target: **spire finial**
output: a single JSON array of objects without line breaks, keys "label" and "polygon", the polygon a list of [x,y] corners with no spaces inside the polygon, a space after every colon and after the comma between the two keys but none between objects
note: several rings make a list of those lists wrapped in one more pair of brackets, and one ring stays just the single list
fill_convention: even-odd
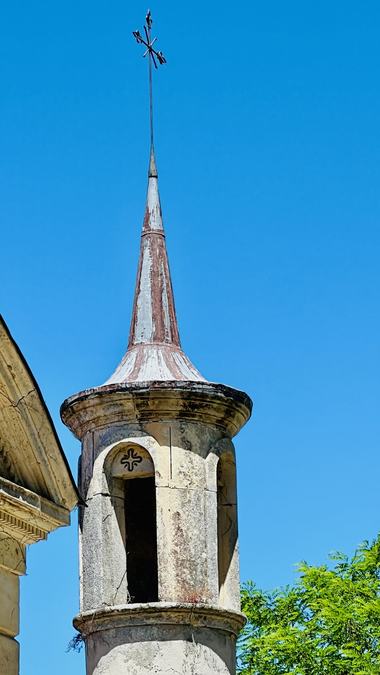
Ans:
[{"label": "spire finial", "polygon": [[153,46],[157,41],[156,37],[152,39],[151,34],[151,29],[153,21],[150,10],[148,10],[144,26],[145,39],[138,30],[132,32],[138,44],[142,44],[147,48],[143,55],[144,57],[148,56],[149,84],[150,123],[150,139],[151,151],[149,175],[151,175],[152,157],[154,164],[154,139],[153,116],[153,101],[152,62],[156,70],[158,67],[157,62],[161,65],[166,63],[166,59],[161,51],[157,51]]}]

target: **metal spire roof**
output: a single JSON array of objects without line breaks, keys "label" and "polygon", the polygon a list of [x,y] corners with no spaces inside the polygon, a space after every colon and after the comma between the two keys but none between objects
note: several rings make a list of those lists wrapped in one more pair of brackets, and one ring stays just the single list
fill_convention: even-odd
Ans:
[{"label": "metal spire roof", "polygon": [[167,63],[164,55],[153,47],[157,39],[151,37],[152,17],[148,10],[144,27],[145,38],[137,31],[132,32],[138,44],[143,44],[146,49],[144,56],[148,56],[150,127],[150,155],[146,209],[141,238],[140,255],[130,332],[127,352],[114,373],[105,384],[156,381],[205,381],[181,349],[171,280],[167,255],[158,186],[158,176],[154,152],[152,65],[157,69],[157,63],[162,64]]},{"label": "metal spire roof", "polygon": [[165,240],[158,186],[158,177],[153,146],[150,155],[146,209],[142,230],[139,261],[128,348],[120,364],[106,384],[151,381],[205,381],[181,349],[174,299]]}]

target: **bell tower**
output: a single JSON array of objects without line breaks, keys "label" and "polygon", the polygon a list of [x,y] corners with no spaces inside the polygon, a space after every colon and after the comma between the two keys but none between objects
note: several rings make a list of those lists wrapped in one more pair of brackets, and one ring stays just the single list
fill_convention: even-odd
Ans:
[{"label": "bell tower", "polygon": [[148,674],[231,675],[235,673],[235,640],[244,622],[240,607],[235,452],[232,439],[250,417],[252,402],[245,393],[220,384],[208,382],[198,371],[181,348],[162,219],[155,154],[152,143],[149,166],[147,198],[128,348],[120,364],[106,383],[71,396],[62,405],[61,418],[82,443],[79,477],[80,491],[86,505],[80,509],[80,613],[73,622],[86,643],[87,675],[144,675]]}]

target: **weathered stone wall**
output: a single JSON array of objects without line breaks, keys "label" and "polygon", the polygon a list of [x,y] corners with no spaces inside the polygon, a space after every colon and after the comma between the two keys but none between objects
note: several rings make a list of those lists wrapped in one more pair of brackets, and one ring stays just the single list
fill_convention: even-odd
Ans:
[{"label": "weathered stone wall", "polygon": [[211,630],[178,626],[155,626],[141,627],[118,630],[112,629],[90,636],[88,646],[87,675],[94,675],[137,675],[153,673],[161,675],[231,675],[236,672],[234,662],[234,650],[231,650],[231,638],[227,635]]},{"label": "weathered stone wall", "polygon": [[[142,461],[129,469],[121,463],[126,450],[133,448],[139,460],[148,452],[153,463],[156,486],[159,599],[167,602],[220,604],[218,576],[218,526],[217,469],[220,453],[228,448],[230,457],[234,458],[232,442],[226,439],[222,442],[221,431],[199,424],[175,421],[170,424],[151,423],[139,426],[119,424],[110,429],[89,432],[84,440],[82,457],[81,488],[87,504],[81,514],[81,572],[82,590],[81,611],[128,602],[128,578],[123,525],[123,478],[127,480],[141,475]],[[240,610],[237,544],[234,552],[233,577],[229,579],[229,593],[225,593],[225,608]]]},{"label": "weathered stone wall", "polygon": [[21,572],[24,570],[24,552],[18,543],[9,536],[2,534],[0,537],[0,673],[6,675],[18,675],[19,669],[19,644],[14,638],[19,634],[19,578],[17,570]]},{"label": "weathered stone wall", "polygon": [[[236,637],[245,620],[240,612],[235,455],[232,439],[250,415],[250,401],[246,395],[221,385],[187,382],[156,382],[147,384],[109,385],[75,395],[62,404],[62,418],[82,442],[80,473],[80,490],[86,504],[80,511],[81,581],[81,613],[73,622],[85,639],[87,654],[87,675],[133,675],[186,673],[194,675],[234,675]],[[139,536],[135,505],[140,508],[142,526],[147,515],[146,503],[153,510],[157,548],[149,543],[154,555],[147,560],[158,577],[158,592],[153,599],[143,600],[133,593],[133,582],[138,580],[145,590],[150,586],[150,579],[136,563],[136,550],[132,544]],[[148,497],[153,476],[155,503]],[[132,493],[135,501],[127,501]]]}]

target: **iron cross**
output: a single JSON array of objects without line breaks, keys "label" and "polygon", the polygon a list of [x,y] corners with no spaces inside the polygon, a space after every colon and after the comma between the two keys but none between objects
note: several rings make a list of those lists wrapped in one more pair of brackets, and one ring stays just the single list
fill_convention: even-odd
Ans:
[{"label": "iron cross", "polygon": [[144,27],[145,39],[138,30],[132,32],[138,44],[143,44],[147,49],[143,55],[144,57],[148,56],[149,66],[149,86],[150,108],[150,134],[151,146],[153,149],[153,98],[152,75],[152,61],[156,70],[158,67],[157,62],[161,65],[167,63],[162,51],[157,51],[153,46],[157,40],[156,36],[153,40],[151,36],[152,18],[150,10],[148,10]]},{"label": "iron cross", "polygon": [[153,46],[157,40],[156,36],[152,41],[151,35],[152,17],[149,9],[146,16],[146,23],[144,26],[144,30],[146,38],[144,41],[144,39],[138,30],[137,31],[133,31],[133,35],[136,39],[137,43],[142,44],[146,47],[146,51],[143,55],[145,58],[149,53],[149,58],[152,59],[154,65],[157,70],[157,60],[161,65],[167,62],[162,52],[154,49]]}]

